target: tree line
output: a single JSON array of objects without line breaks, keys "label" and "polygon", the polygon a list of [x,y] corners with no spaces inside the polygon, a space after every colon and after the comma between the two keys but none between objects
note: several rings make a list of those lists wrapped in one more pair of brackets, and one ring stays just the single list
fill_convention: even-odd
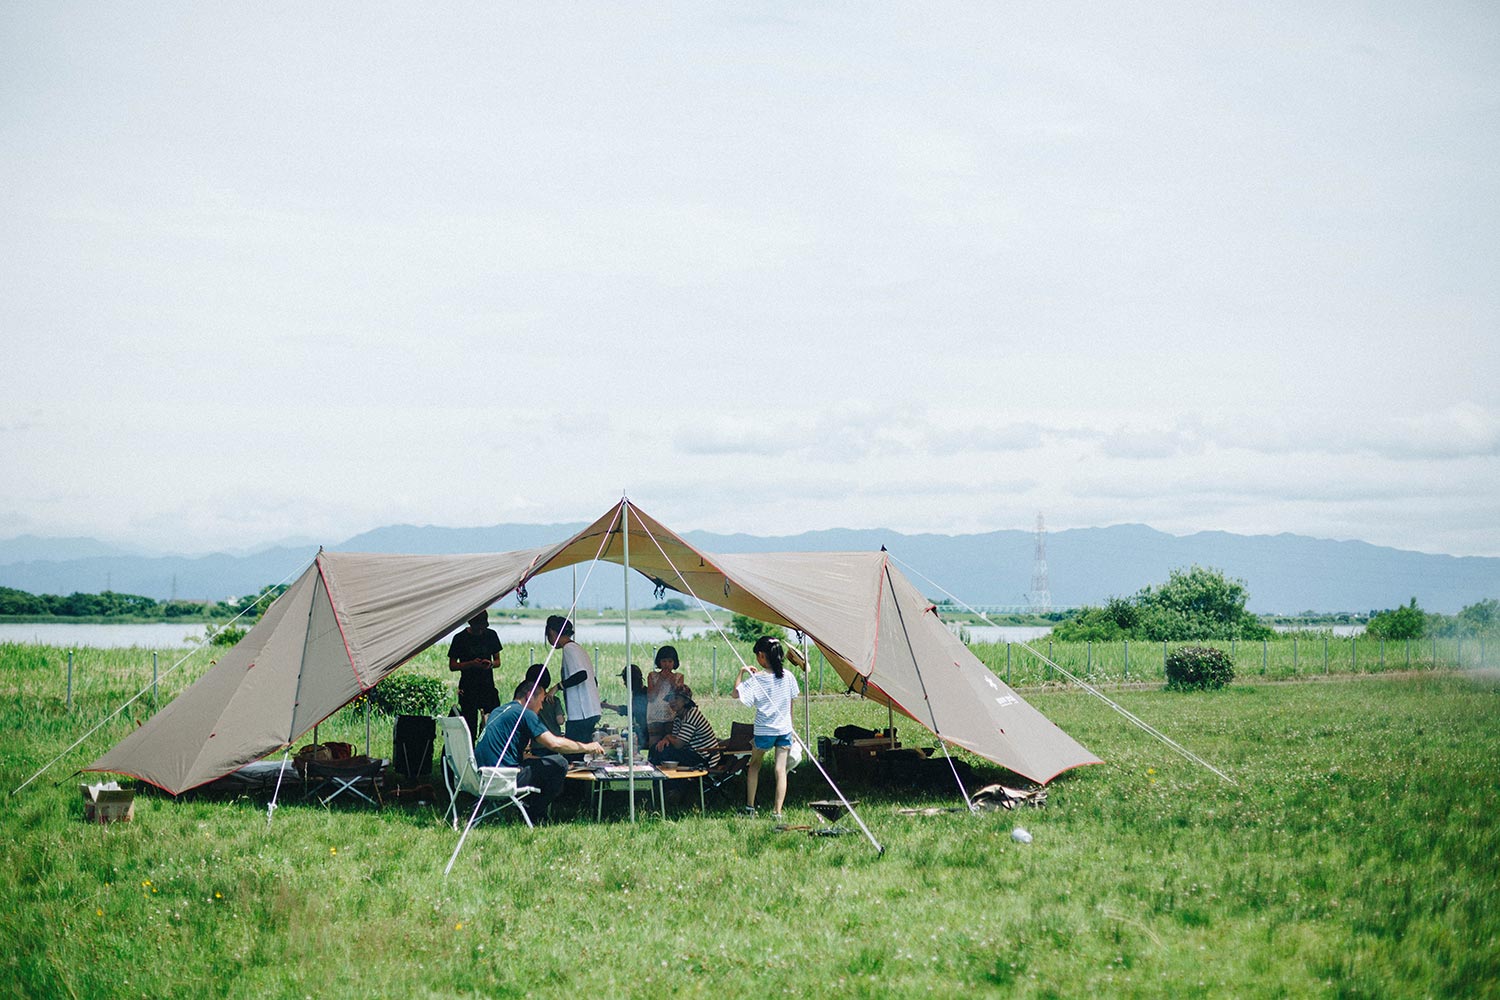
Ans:
[{"label": "tree line", "polygon": [[[1267,640],[1279,634],[1246,609],[1249,594],[1245,581],[1227,578],[1220,570],[1196,566],[1172,570],[1166,583],[1147,586],[1129,597],[1112,597],[1102,606],[1084,607],[1054,628],[1051,636],[1058,641],[1108,641],[1135,640],[1175,642],[1213,640]],[[1471,604],[1453,616],[1421,610],[1414,596],[1406,606],[1370,612],[1365,632],[1373,638],[1396,640],[1430,637],[1464,637],[1500,630],[1500,600],[1488,599]]]},{"label": "tree line", "polygon": [[265,587],[255,594],[220,601],[158,600],[147,596],[107,591],[92,594],[76,592],[67,595],[35,594],[14,588],[0,586],[0,616],[50,616],[62,618],[94,618],[170,620],[214,620],[233,617],[244,612],[246,618],[256,618],[273,599],[286,589],[285,585]]}]

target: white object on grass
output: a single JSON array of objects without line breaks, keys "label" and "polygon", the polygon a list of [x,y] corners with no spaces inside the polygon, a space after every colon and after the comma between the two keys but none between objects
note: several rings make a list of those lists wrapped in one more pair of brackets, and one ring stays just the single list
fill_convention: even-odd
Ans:
[{"label": "white object on grass", "polygon": [[1018,826],[1014,828],[1011,835],[1013,840],[1019,843],[1026,844],[1030,844],[1033,839],[1031,834],[1023,828]]}]

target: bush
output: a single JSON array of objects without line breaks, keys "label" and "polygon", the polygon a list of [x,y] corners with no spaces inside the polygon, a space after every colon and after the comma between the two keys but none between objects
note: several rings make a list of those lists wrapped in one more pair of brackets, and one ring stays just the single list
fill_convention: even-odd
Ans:
[{"label": "bush", "polygon": [[420,715],[431,716],[437,714],[447,695],[447,689],[443,682],[437,678],[408,673],[399,673],[387,677],[369,692],[371,706],[375,712],[385,715]]},{"label": "bush", "polygon": [[779,639],[786,640],[786,631],[782,627],[761,622],[751,617],[736,613],[732,616],[729,626],[729,632],[735,639],[745,642],[753,642],[757,640],[763,635],[768,635]]},{"label": "bush", "polygon": [[209,643],[215,646],[231,647],[235,645],[248,634],[249,629],[233,625],[226,625],[219,628],[211,624],[206,627],[206,636]]},{"label": "bush", "polygon": [[1232,681],[1234,673],[1232,660],[1226,652],[1220,649],[1197,646],[1184,646],[1173,651],[1168,655],[1165,665],[1167,689],[1183,691],[1217,689],[1225,687]]},{"label": "bush", "polygon": [[1408,605],[1376,613],[1369,621],[1367,627],[1367,634],[1375,638],[1390,640],[1400,640],[1422,638],[1426,622],[1426,615],[1417,605],[1416,599],[1414,596]]}]

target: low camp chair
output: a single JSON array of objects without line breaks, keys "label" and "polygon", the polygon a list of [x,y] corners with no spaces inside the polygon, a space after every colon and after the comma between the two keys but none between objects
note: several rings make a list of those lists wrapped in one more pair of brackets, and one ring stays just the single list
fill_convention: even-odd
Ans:
[{"label": "low camp chair", "polygon": [[444,819],[450,818],[454,829],[458,828],[458,803],[460,794],[467,794],[481,800],[484,804],[475,822],[511,806],[516,806],[529,828],[534,826],[522,800],[528,795],[540,793],[538,788],[517,785],[518,767],[478,767],[475,759],[472,740],[466,720],[461,717],[440,717],[439,722],[444,737],[443,772],[451,803]]},{"label": "low camp chair", "polygon": [[718,767],[711,769],[705,779],[707,789],[727,798],[729,794],[724,787],[748,770],[749,752],[753,745],[753,723],[731,722],[730,737],[720,742],[720,763]]}]

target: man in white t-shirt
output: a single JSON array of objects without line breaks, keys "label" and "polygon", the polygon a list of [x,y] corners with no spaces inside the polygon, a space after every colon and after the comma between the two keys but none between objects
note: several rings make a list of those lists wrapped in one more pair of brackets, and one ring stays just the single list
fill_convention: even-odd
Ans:
[{"label": "man in white t-shirt", "polygon": [[559,687],[562,692],[566,708],[565,737],[585,744],[592,741],[602,710],[594,667],[586,651],[573,640],[574,627],[570,620],[560,614],[548,617],[545,629],[547,642],[559,651],[562,661]]}]

